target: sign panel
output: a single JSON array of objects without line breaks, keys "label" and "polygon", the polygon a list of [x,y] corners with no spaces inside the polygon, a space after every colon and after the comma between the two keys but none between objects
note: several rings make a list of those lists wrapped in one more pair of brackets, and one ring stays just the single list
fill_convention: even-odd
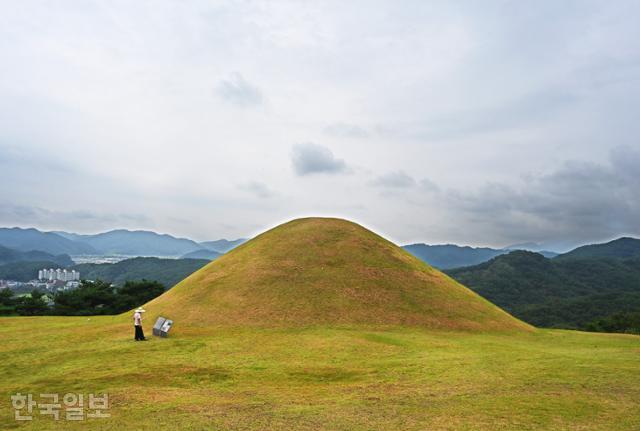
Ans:
[{"label": "sign panel", "polygon": [[166,319],[163,324],[160,330],[160,336],[163,337],[167,337],[168,335],[168,333],[171,328],[173,324],[173,321],[168,319]]},{"label": "sign panel", "polygon": [[158,317],[153,327],[153,335],[158,336],[160,336],[160,333],[161,329],[166,321],[167,320],[163,317]]}]

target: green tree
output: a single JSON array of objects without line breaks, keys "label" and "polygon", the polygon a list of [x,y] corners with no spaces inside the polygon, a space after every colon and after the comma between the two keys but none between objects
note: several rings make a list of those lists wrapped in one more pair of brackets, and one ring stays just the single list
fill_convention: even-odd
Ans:
[{"label": "green tree", "polygon": [[53,308],[53,313],[60,315],[88,315],[113,314],[117,311],[115,307],[117,300],[115,290],[110,283],[99,280],[93,281],[82,280],[79,288],[60,292],[55,296],[55,304]]},{"label": "green tree", "polygon": [[118,305],[119,313],[141,305],[162,294],[165,290],[165,286],[156,281],[151,281],[144,279],[140,281],[128,281],[117,291],[118,295]]},{"label": "green tree", "polygon": [[9,315],[15,313],[15,304],[16,302],[14,298],[13,292],[8,288],[3,288],[5,289],[0,289],[0,315]]},{"label": "green tree", "polygon": [[18,298],[17,303],[15,309],[18,314],[27,316],[42,315],[48,314],[50,310],[47,304],[43,300],[44,293],[37,290],[33,290],[30,295],[26,295],[22,297]]},{"label": "green tree", "polygon": [[57,294],[55,298],[55,304],[51,313],[59,315],[85,315],[118,314],[145,303],[163,293],[165,288],[160,282],[144,280],[138,281],[128,281],[120,288],[113,287],[110,283],[100,280],[92,281],[82,281],[78,289],[64,291]]},{"label": "green tree", "polygon": [[586,325],[587,330],[597,332],[608,332],[631,333],[640,334],[640,312],[619,312],[604,318],[598,319],[595,320]]}]

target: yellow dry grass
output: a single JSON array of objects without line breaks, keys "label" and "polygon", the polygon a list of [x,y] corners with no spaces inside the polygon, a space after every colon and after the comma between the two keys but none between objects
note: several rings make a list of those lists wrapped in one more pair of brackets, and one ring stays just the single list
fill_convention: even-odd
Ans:
[{"label": "yellow dry grass", "polygon": [[284,327],[326,324],[334,325],[355,324],[402,325],[455,330],[486,331],[531,331],[530,326],[516,319],[434,268],[430,267],[392,243],[357,224],[339,219],[309,218],[291,221],[266,232],[206,266],[181,282],[168,292],[145,305],[152,319],[159,315],[175,319],[177,331],[186,326],[237,326]]}]

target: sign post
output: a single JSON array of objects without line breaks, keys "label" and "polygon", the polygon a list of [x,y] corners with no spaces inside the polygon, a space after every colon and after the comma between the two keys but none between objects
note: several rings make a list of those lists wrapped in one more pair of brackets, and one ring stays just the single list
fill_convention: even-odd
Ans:
[{"label": "sign post", "polygon": [[164,317],[158,317],[153,327],[153,331],[152,331],[154,336],[160,336],[160,331],[162,327],[166,320]]},{"label": "sign post", "polygon": [[156,336],[164,337],[164,338],[168,337],[168,333],[173,325],[173,321],[169,319],[162,317],[158,317],[153,327],[153,335]]},{"label": "sign post", "polygon": [[168,333],[171,328],[173,324],[173,321],[168,319],[166,319],[163,324],[160,330],[160,336],[163,337],[168,337]]}]

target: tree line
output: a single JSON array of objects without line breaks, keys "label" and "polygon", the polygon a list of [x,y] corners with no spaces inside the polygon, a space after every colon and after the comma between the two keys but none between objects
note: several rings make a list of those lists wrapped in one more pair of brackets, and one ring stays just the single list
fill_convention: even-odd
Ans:
[{"label": "tree line", "polygon": [[[165,290],[165,286],[158,282],[144,279],[137,281],[127,281],[120,288],[102,280],[90,281],[82,281],[77,289],[62,291],[52,294],[34,289],[30,295],[14,296],[10,289],[0,289],[0,315],[21,315],[26,316],[49,315],[77,316],[88,315],[112,315],[121,313],[141,305],[162,294]],[[51,297],[53,304],[48,304],[47,297]]]}]

